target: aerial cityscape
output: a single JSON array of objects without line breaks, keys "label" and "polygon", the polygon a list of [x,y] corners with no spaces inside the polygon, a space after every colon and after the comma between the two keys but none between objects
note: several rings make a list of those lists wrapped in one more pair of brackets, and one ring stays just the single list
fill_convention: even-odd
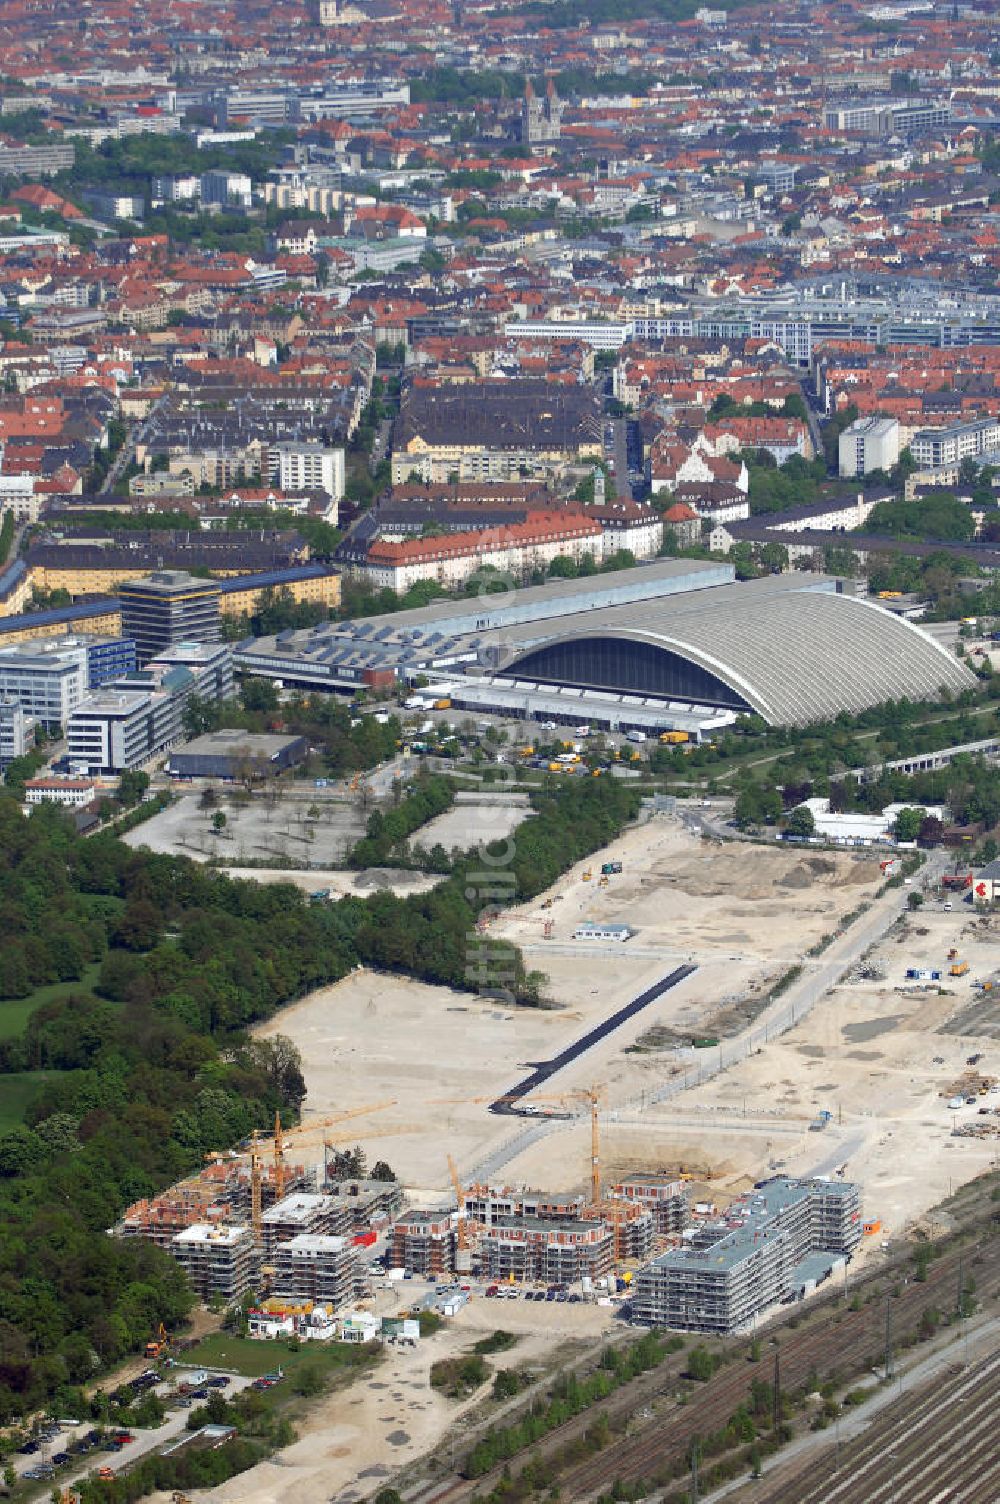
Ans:
[{"label": "aerial cityscape", "polygon": [[0,0],[0,1497],[16,1504],[557,1504],[997,1504],[1000,1499],[1000,146],[1000,5],[988,0],[204,0]]}]

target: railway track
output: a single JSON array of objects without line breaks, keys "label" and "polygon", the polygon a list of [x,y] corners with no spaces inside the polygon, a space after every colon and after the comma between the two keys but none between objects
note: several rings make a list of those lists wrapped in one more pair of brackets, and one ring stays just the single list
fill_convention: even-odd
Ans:
[{"label": "railway track", "polygon": [[934,1504],[995,1504],[1000,1497],[1000,1450],[996,1443],[996,1413],[1000,1395],[1000,1354],[994,1353],[967,1368],[957,1368],[945,1379],[936,1378],[885,1408],[860,1437],[822,1456],[775,1468],[773,1476],[754,1487],[755,1504],[786,1504],[791,1496],[800,1504]]},{"label": "railway track", "polygon": [[[670,1459],[686,1456],[692,1440],[722,1429],[739,1405],[747,1403],[752,1379],[773,1380],[773,1353],[778,1350],[782,1393],[802,1390],[808,1381],[847,1383],[884,1362],[887,1304],[893,1341],[910,1340],[923,1315],[935,1308],[942,1316],[956,1309],[960,1271],[975,1277],[979,1301],[1000,1295],[1000,1242],[986,1228],[977,1242],[951,1249],[928,1266],[926,1281],[913,1280],[908,1269],[882,1271],[855,1287],[858,1294],[878,1288],[879,1296],[854,1312],[835,1298],[813,1312],[808,1326],[801,1330],[778,1325],[761,1333],[762,1361],[752,1364],[737,1357],[697,1391],[697,1401],[683,1406],[673,1401],[678,1385],[676,1373],[655,1372],[643,1376],[608,1400],[576,1417],[509,1460],[514,1473],[532,1458],[550,1458],[575,1439],[603,1412],[613,1422],[653,1404],[653,1418],[630,1434],[616,1438],[601,1452],[559,1473],[563,1495],[578,1503],[606,1491],[616,1479],[626,1482],[652,1479]],[[502,1474],[503,1464],[475,1481],[452,1476],[407,1497],[415,1504],[467,1504],[475,1495],[487,1496]],[[931,1493],[926,1504],[981,1504],[977,1493],[936,1497]],[[865,1496],[865,1504],[894,1504],[891,1494]],[[897,1504],[925,1504],[920,1495],[901,1494]],[[1000,1497],[1000,1485],[983,1496],[982,1504],[996,1504]],[[827,1495],[820,1493],[816,1503],[828,1504]]]},{"label": "railway track", "polygon": [[[969,1273],[974,1250],[955,1250],[930,1264],[925,1281],[910,1280],[895,1298],[892,1294],[854,1311],[842,1309],[839,1323],[831,1310],[830,1319],[804,1333],[786,1330],[780,1333],[780,1386],[785,1393],[801,1389],[814,1374],[819,1384],[833,1378],[842,1383],[884,1362],[886,1308],[888,1304],[891,1333],[909,1338],[925,1312],[935,1309],[943,1314],[956,1308],[959,1268]],[[706,1436],[724,1427],[738,1405],[747,1399],[751,1378],[772,1379],[765,1348],[763,1361],[755,1365],[740,1364],[725,1371],[704,1388],[700,1402],[660,1416],[655,1424],[617,1442],[564,1474],[561,1480],[569,1497],[580,1501],[606,1490],[616,1478],[628,1483],[651,1478],[669,1457],[684,1456],[695,1436]],[[1000,1251],[994,1238],[977,1246],[984,1262],[974,1267],[980,1300],[1000,1292]],[[906,1504],[917,1504],[905,1494]]]}]

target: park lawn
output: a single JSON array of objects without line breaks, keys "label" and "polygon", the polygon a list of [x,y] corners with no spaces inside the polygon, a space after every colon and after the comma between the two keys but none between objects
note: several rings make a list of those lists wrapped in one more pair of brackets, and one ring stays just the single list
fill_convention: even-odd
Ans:
[{"label": "park lawn", "polygon": [[84,968],[81,978],[77,980],[40,986],[24,998],[0,999],[0,1041],[14,1039],[22,1034],[32,1014],[43,1005],[72,995],[90,992],[97,980],[100,968],[96,962]]},{"label": "park lawn", "polygon": [[42,1070],[38,1071],[0,1075],[0,1134],[4,1134],[22,1123],[25,1109],[31,1099],[46,1082],[59,1075],[59,1071]]},{"label": "park lawn", "polygon": [[[325,1382],[339,1374],[359,1370],[375,1361],[381,1350],[375,1344],[347,1344],[334,1341],[302,1343],[298,1350],[290,1351],[284,1341],[253,1341],[224,1332],[216,1332],[182,1354],[182,1362],[197,1367],[223,1369],[252,1379],[280,1369],[291,1379],[303,1365],[320,1372]],[[180,1380],[183,1376],[183,1368],[171,1371]],[[273,1393],[278,1394],[286,1387],[280,1384]]]}]

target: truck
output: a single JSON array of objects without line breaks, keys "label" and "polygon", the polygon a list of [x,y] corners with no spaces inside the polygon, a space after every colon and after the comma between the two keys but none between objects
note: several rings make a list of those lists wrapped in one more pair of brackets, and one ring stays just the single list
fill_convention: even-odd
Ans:
[{"label": "truck", "polygon": [[602,864],[601,870],[601,874],[605,876],[620,874],[623,870],[623,863],[620,861],[612,861]]},{"label": "truck", "polygon": [[627,740],[636,744],[643,744],[646,740],[646,734],[640,730],[633,729],[626,732]]},{"label": "truck", "polygon": [[822,1131],[828,1126],[832,1119],[832,1113],[825,1109],[818,1112],[817,1117],[809,1124],[809,1131]]},{"label": "truck", "polygon": [[452,709],[452,702],[450,697],[443,697],[433,701],[433,708],[440,711]]},{"label": "truck", "polygon": [[949,975],[953,977],[959,977],[967,975],[970,969],[968,961],[958,960],[950,964]]},{"label": "truck", "polygon": [[934,969],[922,967],[908,967],[905,972],[905,980],[910,981],[940,981],[942,972],[938,969]]},{"label": "truck", "polygon": [[672,730],[661,732],[659,739],[660,743],[666,745],[680,745],[688,742],[690,738],[688,732]]}]

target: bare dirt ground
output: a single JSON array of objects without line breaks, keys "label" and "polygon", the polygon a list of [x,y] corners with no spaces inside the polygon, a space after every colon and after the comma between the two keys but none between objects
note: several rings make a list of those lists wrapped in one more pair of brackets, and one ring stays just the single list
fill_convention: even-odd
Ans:
[{"label": "bare dirt ground", "polygon": [[463,851],[475,845],[507,837],[531,812],[530,808],[509,803],[463,803],[456,805],[421,828],[412,839],[426,849],[439,842],[448,852],[457,847]]},{"label": "bare dirt ground", "polygon": [[362,871],[338,870],[289,870],[281,869],[225,867],[226,875],[236,878],[248,878],[256,881],[270,883],[289,882],[309,893],[325,888],[330,890],[331,899],[351,895],[364,897],[377,890],[387,890],[402,896],[427,891],[441,879],[419,872],[396,868],[369,868]]},{"label": "bare dirt ground", "polygon": [[[929,1208],[996,1160],[1000,1142],[952,1136],[955,1125],[983,1123],[979,1106],[1000,1105],[1000,1093],[951,1111],[946,1097],[974,1052],[985,1075],[1000,1072],[1000,1048],[987,1035],[949,1032],[989,1016],[970,1012],[970,978],[1000,971],[1000,927],[982,925],[960,903],[949,913],[936,903],[903,920],[872,952],[884,980],[846,980],[789,1032],[748,1056],[731,1043],[734,1064],[669,1103],[653,1105],[657,1088],[700,1055],[689,1048],[630,1049],[652,1030],[695,1033],[723,1012],[755,1011],[761,993],[819,938],[878,889],[874,860],[702,842],[665,817],[635,829],[584,866],[579,866],[533,903],[503,916],[492,931],[523,946],[529,963],[547,971],[553,1011],[522,1011],[401,979],[359,973],[290,1007],[260,1032],[286,1032],[301,1046],[308,1089],[306,1118],[394,1098],[395,1105],[346,1125],[339,1137],[391,1162],[419,1200],[447,1198],[447,1152],[465,1172],[485,1154],[523,1135],[524,1124],[489,1116],[486,1104],[534,1062],[548,1058],[683,960],[697,962],[696,974],[558,1076],[554,1093],[599,1081],[604,1088],[601,1157],[606,1182],[626,1170],[687,1167],[696,1197],[721,1204],[768,1172],[845,1174],[863,1184],[865,1217],[882,1220],[882,1232],[865,1240],[861,1258],[880,1258],[881,1245],[918,1221],[932,1230]],[[334,1500],[341,1504],[374,1492],[385,1472],[429,1449],[466,1412],[428,1390],[429,1362],[459,1349],[477,1321],[527,1332],[517,1362],[563,1353],[571,1332],[585,1338],[605,1314],[588,1307],[542,1307],[473,1302],[434,1343],[393,1354],[386,1370],[323,1402],[302,1419],[302,1439],[277,1459],[210,1496],[224,1501]],[[499,1179],[561,1189],[583,1186],[589,1165],[590,1123],[583,1117],[541,1125],[546,1135],[506,1161]],[[970,974],[923,991],[905,983],[906,966],[934,965],[947,973],[951,946],[970,962]],[[585,918],[629,923],[638,933],[625,945],[573,941],[573,929]],[[622,860],[625,871],[602,889],[596,882],[601,860]],[[809,1131],[819,1109],[831,1113],[829,1127]]]},{"label": "bare dirt ground", "polygon": [[[229,864],[286,860],[304,869],[341,865],[349,848],[364,834],[365,814],[360,801],[347,802],[329,791],[278,783],[243,803],[235,790],[216,790],[217,803],[203,810],[197,792],[182,794],[172,805],[122,838],[133,846],[147,846],[153,851],[186,856],[202,861],[217,858]],[[225,815],[225,825],[219,833],[213,829],[213,816],[219,812]]]},{"label": "bare dirt ground", "polygon": [[[560,1097],[596,1080],[607,1084],[607,1109],[633,1109],[677,1064],[674,1050],[625,1053],[653,1026],[696,1036],[725,1004],[741,1023],[740,1007],[755,1012],[762,992],[843,914],[876,890],[879,874],[875,861],[702,842],[671,818],[658,818],[625,834],[614,846],[568,873],[544,896],[502,917],[491,932],[522,945],[529,963],[547,972],[553,1010],[508,1009],[488,1000],[391,977],[358,973],[283,1010],[260,1031],[288,1033],[302,1049],[307,1086],[306,1119],[394,1098],[396,1105],[350,1126],[371,1157],[387,1158],[409,1186],[446,1190],[448,1151],[466,1173],[487,1153],[513,1137],[522,1125],[488,1114],[487,1103],[516,1082],[533,1062],[550,1058],[684,960],[697,961],[697,973],[554,1079],[551,1094]],[[584,917],[632,923],[638,932],[626,945],[572,940],[573,930]],[[583,1181],[585,1155],[561,1155],[556,1135],[545,1183],[557,1190]],[[597,879],[601,860],[621,860],[625,870],[602,889]],[[552,920],[552,939],[543,938],[547,920]],[[577,1111],[579,1102],[552,1105]]]},{"label": "bare dirt ground", "polygon": [[[835,1174],[840,1169],[862,1185],[865,1217],[882,1223],[880,1235],[865,1242],[868,1255],[909,1226],[925,1219],[932,1206],[994,1163],[1000,1155],[1000,1137],[969,1138],[954,1135],[954,1128],[1000,1129],[1000,1090],[954,1110],[946,1104],[962,1080],[977,1086],[1000,1075],[1000,1045],[988,1034],[954,1033],[955,1021],[968,1018],[971,978],[989,975],[1000,963],[1000,925],[983,925],[961,904],[952,913],[935,904],[917,916],[909,916],[874,950],[872,958],[885,972],[885,981],[845,981],[790,1032],[675,1100],[659,1106],[647,1105],[661,1070],[650,1056],[623,1056],[616,1062],[613,1093],[618,1100],[630,1093],[632,1105],[604,1114],[603,1160],[606,1175],[660,1165],[711,1171],[711,1180],[699,1175],[701,1195],[722,1200],[768,1172]],[[588,1127],[580,1122],[553,1129],[553,1137],[533,1146],[509,1168],[510,1178],[533,1181],[554,1158],[585,1163],[589,1141]],[[925,988],[905,981],[907,967],[941,968],[942,982]],[[971,966],[967,977],[949,978],[947,954],[953,946]],[[824,1109],[833,1115],[829,1126],[817,1133],[808,1126]],[[965,1062],[976,1053],[982,1057],[973,1070]]]},{"label": "bare dirt ground", "polygon": [[[459,1447],[462,1441],[461,1421],[479,1410],[489,1392],[487,1385],[466,1401],[448,1400],[429,1386],[431,1363],[468,1352],[476,1341],[500,1328],[519,1336],[516,1346],[489,1359],[492,1372],[501,1367],[526,1368],[542,1375],[555,1361],[564,1362],[583,1344],[598,1339],[616,1325],[608,1310],[596,1307],[573,1307],[570,1319],[564,1306],[528,1307],[519,1302],[501,1303],[474,1299],[437,1334],[414,1349],[387,1347],[385,1361],[349,1387],[309,1405],[295,1420],[301,1439],[275,1458],[199,1497],[227,1504],[325,1504],[341,1504],[369,1498],[402,1467],[415,1462],[451,1430]],[[386,1291],[385,1310],[399,1308],[400,1300]]]}]

